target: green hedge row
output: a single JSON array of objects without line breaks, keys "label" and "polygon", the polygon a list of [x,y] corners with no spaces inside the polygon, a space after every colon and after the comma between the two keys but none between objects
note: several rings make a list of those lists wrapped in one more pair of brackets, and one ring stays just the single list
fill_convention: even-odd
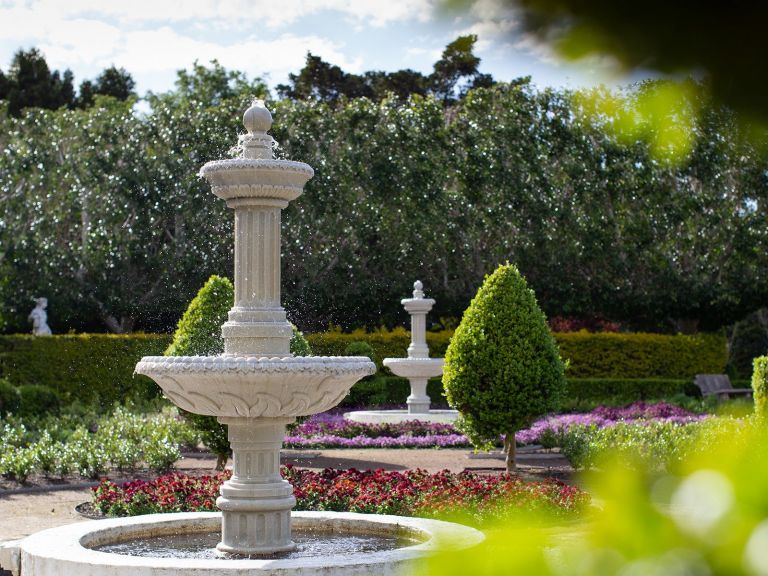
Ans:
[{"label": "green hedge row", "polygon": [[763,356],[754,359],[753,364],[754,369],[751,383],[755,404],[756,413],[762,418],[768,418],[768,356]]},{"label": "green hedge row", "polygon": [[631,402],[649,400],[658,400],[681,394],[692,396],[700,396],[700,391],[691,380],[681,379],[635,379],[589,378],[568,378],[566,397],[570,400],[599,400],[611,398],[615,401]]},{"label": "green hedge row", "polygon": [[[698,373],[724,373],[727,360],[727,343],[725,336],[709,334],[690,335],[676,335],[573,332],[553,334],[560,348],[561,357],[570,363],[565,374],[570,378],[602,378],[625,379],[651,378],[664,379],[691,379]],[[348,344],[355,341],[368,342],[374,350],[378,367],[384,357],[406,357],[411,334],[402,327],[390,331],[381,330],[368,333],[361,330],[350,333],[335,331],[305,335],[315,355],[341,355]],[[451,331],[426,333],[431,356],[443,357],[452,335]]]},{"label": "green hedge row", "polygon": [[[389,407],[395,408],[406,406],[406,400],[410,392],[410,385],[407,379],[394,376],[377,376],[369,380],[360,381],[353,386],[349,393],[338,406],[344,408]],[[427,392],[431,399],[431,408],[449,408],[446,399],[443,395],[442,379],[439,377],[428,380]]]},{"label": "green hedge row", "polygon": [[[571,362],[566,373],[571,391],[569,397],[602,398],[621,394],[632,399],[656,398],[692,391],[687,383],[698,373],[723,373],[727,359],[725,338],[717,335],[671,336],[648,334],[594,334],[586,333],[555,333],[563,358]],[[124,335],[87,334],[38,337],[27,335],[0,336],[0,377],[18,386],[27,384],[47,386],[59,394],[65,403],[76,399],[89,404],[101,403],[105,407],[128,397],[147,397],[158,392],[151,380],[132,374],[136,363],[144,355],[161,355],[171,340],[171,336],[142,334]],[[402,327],[389,331],[343,333],[335,331],[305,335],[315,355],[343,355],[348,344],[358,341],[367,342],[373,348],[378,368],[385,357],[405,357],[411,334]],[[403,404],[408,393],[407,380],[389,376],[388,371],[381,371],[378,378],[358,384],[344,404],[350,405],[379,404]],[[427,341],[432,356],[439,357],[445,354],[452,332],[427,332]],[[434,401],[441,398],[442,388],[439,379],[430,384],[430,393]]]},{"label": "green hedge row", "polygon": [[566,375],[571,378],[612,378],[631,379],[640,378],[689,379],[700,373],[724,373],[727,362],[727,344],[725,336],[710,334],[688,335],[666,335],[639,333],[628,334],[616,333],[556,333],[555,337],[559,344],[561,357],[570,363]]},{"label": "green hedge row", "polygon": [[[407,349],[410,343],[410,332],[401,327],[390,330],[380,330],[369,332],[362,330],[357,330],[350,333],[344,333],[338,330],[320,333],[304,334],[315,356],[336,356],[343,355],[347,346],[353,342],[363,341],[367,343],[373,348],[375,356],[374,361],[380,370],[382,366],[381,362],[385,358],[407,356]],[[443,357],[454,331],[444,331],[442,332],[427,332],[426,338],[430,351],[430,355],[434,357]]]},{"label": "green hedge row", "polygon": [[[637,401],[656,401],[682,394],[690,396],[700,396],[700,391],[691,380],[675,379],[572,379],[567,380],[565,402],[566,406],[577,406],[581,403],[629,403]],[[392,406],[405,406],[410,387],[407,379],[393,376],[379,376],[356,383],[339,407]],[[429,379],[427,391],[432,401],[432,408],[448,408],[444,395],[441,377]]]},{"label": "green hedge row", "polygon": [[146,398],[158,393],[159,389],[149,378],[133,375],[135,365],[143,355],[161,355],[172,339],[170,335],[139,334],[125,335],[83,334],[79,335],[59,335],[44,337],[21,335],[0,336],[0,376],[16,386],[27,385],[45,386],[53,390],[67,403],[78,400],[82,403],[107,408],[115,402],[137,397]]}]

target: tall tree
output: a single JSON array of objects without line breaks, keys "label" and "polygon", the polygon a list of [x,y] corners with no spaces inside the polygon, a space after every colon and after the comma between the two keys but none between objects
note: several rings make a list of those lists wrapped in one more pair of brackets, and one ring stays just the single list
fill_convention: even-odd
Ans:
[{"label": "tall tree", "polygon": [[20,116],[23,109],[33,107],[54,109],[64,106],[70,108],[74,106],[73,75],[68,69],[62,74],[57,71],[51,72],[45,59],[41,52],[34,47],[27,51],[22,49],[16,52],[12,60],[7,77],[7,87],[8,113],[16,117]]},{"label": "tall tree", "polygon": [[293,99],[313,99],[325,101],[334,101],[343,96],[350,98],[365,96],[370,97],[374,94],[368,85],[367,86],[362,77],[352,74],[345,73],[339,66],[331,64],[308,52],[305,65],[298,74],[289,74],[290,85],[277,85],[277,91],[282,97]]},{"label": "tall tree", "polygon": [[[163,99],[196,104],[207,107],[217,106],[229,99],[242,97],[247,94],[263,96],[267,94],[267,87],[263,80],[259,77],[249,80],[243,72],[227,70],[215,59],[210,62],[210,68],[195,61],[191,71],[183,70],[178,70],[174,91],[161,95]],[[150,94],[150,101],[156,101],[155,95]]]},{"label": "tall tree", "polygon": [[304,67],[298,74],[289,74],[289,84],[277,85],[277,92],[282,98],[302,100],[311,99],[335,103],[342,96],[349,99],[363,97],[379,101],[392,94],[401,101],[414,94],[423,95],[431,93],[444,103],[463,97],[470,88],[492,86],[494,82],[492,76],[478,72],[480,58],[473,54],[473,48],[477,40],[476,35],[460,36],[446,47],[440,60],[435,64],[433,73],[428,77],[414,70],[406,69],[393,72],[369,71],[359,75],[344,72],[339,66],[326,62],[319,57],[308,53]]},{"label": "tall tree", "polygon": [[135,82],[130,73],[123,68],[118,68],[111,66],[102,71],[94,81],[86,80],[80,83],[79,94],[76,100],[78,108],[86,108],[93,105],[95,95],[101,95],[110,96],[116,98],[117,100],[124,101],[135,94],[134,90]]},{"label": "tall tree", "polygon": [[465,35],[458,38],[446,46],[439,60],[435,63],[433,72],[429,78],[430,91],[441,101],[446,102],[464,97],[470,88],[479,87],[487,87],[491,85],[492,79],[489,75],[480,73],[478,69],[481,59],[473,53],[474,46],[477,41],[477,35]]}]

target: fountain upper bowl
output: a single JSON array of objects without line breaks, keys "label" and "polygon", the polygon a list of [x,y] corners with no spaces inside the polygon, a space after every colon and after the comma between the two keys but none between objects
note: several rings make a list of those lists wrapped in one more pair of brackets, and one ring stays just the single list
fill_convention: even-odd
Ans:
[{"label": "fountain upper bowl", "polygon": [[427,378],[439,376],[443,373],[444,358],[409,358],[387,358],[383,360],[383,364],[391,370],[395,375],[408,378]]},{"label": "fountain upper bowl", "polygon": [[217,356],[144,357],[136,366],[136,373],[148,376],[160,385],[167,397],[179,407],[193,413],[222,417],[264,418],[305,416],[325,411],[337,405],[357,380],[376,372],[375,364],[364,357],[266,357],[221,355]]}]

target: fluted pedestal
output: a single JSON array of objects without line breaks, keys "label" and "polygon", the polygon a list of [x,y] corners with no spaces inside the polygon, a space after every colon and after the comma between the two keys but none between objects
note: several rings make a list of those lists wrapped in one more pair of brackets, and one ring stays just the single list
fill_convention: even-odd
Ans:
[{"label": "fluted pedestal", "polygon": [[247,556],[292,550],[295,546],[291,539],[290,511],[296,502],[291,484],[280,477],[280,451],[287,424],[294,422],[293,418],[246,419],[240,418],[219,418],[219,422],[228,425],[228,436],[233,452],[234,469],[231,479],[223,483],[217,505],[222,511],[222,540],[217,546],[218,551]]},{"label": "fluted pedestal", "polygon": [[424,377],[412,377],[409,379],[411,392],[406,401],[409,414],[428,414],[430,410],[431,400],[427,393],[428,378]]}]

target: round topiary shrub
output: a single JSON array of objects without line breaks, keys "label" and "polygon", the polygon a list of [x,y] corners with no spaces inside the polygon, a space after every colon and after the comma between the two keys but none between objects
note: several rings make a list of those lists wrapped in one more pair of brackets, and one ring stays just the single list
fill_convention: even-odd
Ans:
[{"label": "round topiary shrub", "polygon": [[0,378],[0,416],[5,416],[11,413],[17,413],[20,405],[20,397],[18,389],[5,379]]},{"label": "round topiary shrub", "polygon": [[[215,355],[223,353],[224,343],[221,333],[221,326],[227,319],[227,315],[234,302],[234,286],[228,278],[212,275],[191,302],[180,320],[172,342],[165,352],[166,356]],[[194,414],[182,410],[180,411],[194,428],[200,432],[201,440],[217,457],[217,470],[223,470],[231,451],[227,435],[227,429],[212,416]],[[293,336],[290,343],[290,351],[297,356],[311,356],[311,348],[301,332],[293,325]]]},{"label": "round topiary shrub", "polygon": [[50,415],[56,415],[60,412],[61,406],[61,399],[58,393],[49,387],[40,385],[22,385],[18,389],[20,401],[18,414],[22,416],[27,417]]},{"label": "round topiary shrub", "polygon": [[752,383],[753,393],[756,413],[759,417],[768,419],[768,356],[763,356],[754,359],[753,368]]},{"label": "round topiary shrub", "polygon": [[449,404],[460,412],[461,418],[457,424],[477,448],[486,448],[504,434],[508,471],[515,468],[515,432],[530,426],[534,419],[557,408],[565,389],[564,365],[559,356],[558,348],[532,290],[514,265],[505,264],[488,276],[467,309],[446,351],[443,381]]}]

